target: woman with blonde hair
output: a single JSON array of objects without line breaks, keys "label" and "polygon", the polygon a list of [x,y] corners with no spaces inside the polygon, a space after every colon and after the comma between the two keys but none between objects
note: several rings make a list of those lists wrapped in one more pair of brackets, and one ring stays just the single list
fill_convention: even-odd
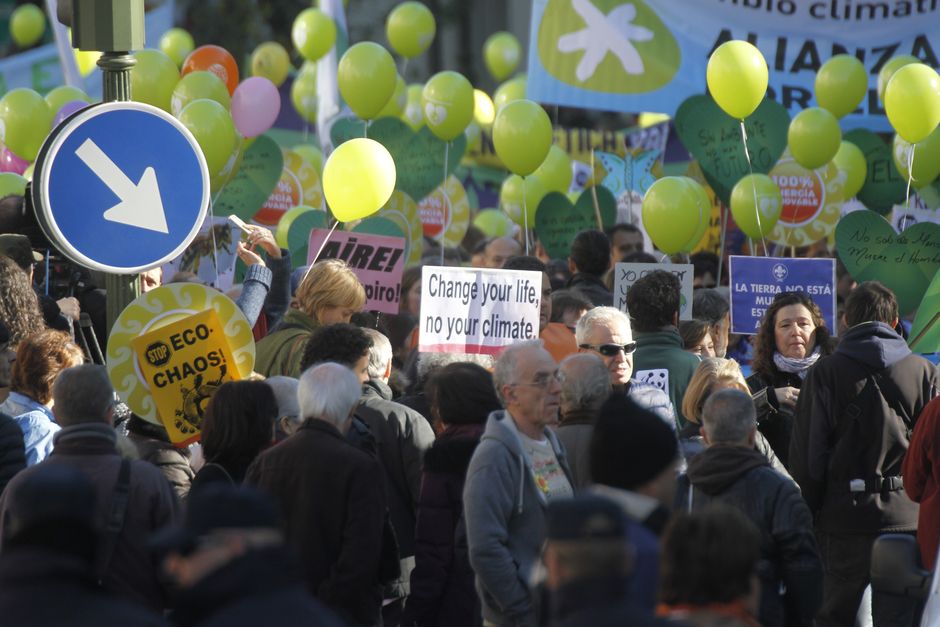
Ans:
[{"label": "woman with blonde hair", "polygon": [[295,297],[297,307],[289,310],[274,331],[259,342],[257,348],[255,370],[266,377],[281,375],[297,378],[301,373],[301,361],[307,339],[319,327],[342,322],[349,322],[353,314],[361,310],[366,300],[365,291],[355,274],[342,260],[325,260],[317,263],[311,268],[298,286]]},{"label": "woman with blonde hair", "polygon": [[[680,444],[684,456],[687,460],[704,450],[704,443],[700,434],[702,419],[702,410],[708,397],[719,390],[734,389],[751,394],[739,365],[733,360],[714,357],[704,357],[695,372],[686,390],[681,409],[689,422],[679,433]],[[758,430],[756,435],[755,448],[766,456],[774,469],[785,475],[789,476],[784,466],[775,455],[767,441]]]}]

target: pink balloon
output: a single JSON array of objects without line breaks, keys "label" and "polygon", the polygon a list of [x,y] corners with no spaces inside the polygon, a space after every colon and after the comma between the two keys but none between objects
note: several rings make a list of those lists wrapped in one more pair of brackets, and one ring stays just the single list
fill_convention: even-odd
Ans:
[{"label": "pink balloon", "polygon": [[4,145],[0,151],[0,172],[11,172],[20,175],[24,173],[29,166],[30,162],[21,158],[11,151]]},{"label": "pink balloon", "polygon": [[88,103],[82,100],[75,100],[65,103],[60,109],[55,116],[53,124],[53,128],[57,127],[64,120],[76,112],[90,105]]},{"label": "pink balloon", "polygon": [[280,95],[276,86],[269,79],[262,77],[250,77],[241,82],[234,91],[231,102],[231,112],[234,123],[239,133],[245,137],[254,137],[263,133],[272,127],[280,111]]}]

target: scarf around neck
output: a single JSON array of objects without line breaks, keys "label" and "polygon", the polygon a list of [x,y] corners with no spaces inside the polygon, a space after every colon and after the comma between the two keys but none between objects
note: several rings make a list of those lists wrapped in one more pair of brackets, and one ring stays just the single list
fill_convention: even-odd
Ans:
[{"label": "scarf around neck", "polygon": [[789,358],[777,351],[774,352],[773,359],[775,366],[781,371],[792,374],[797,374],[802,379],[804,379],[809,368],[814,365],[821,355],[821,351],[818,345],[809,356],[802,358]]}]

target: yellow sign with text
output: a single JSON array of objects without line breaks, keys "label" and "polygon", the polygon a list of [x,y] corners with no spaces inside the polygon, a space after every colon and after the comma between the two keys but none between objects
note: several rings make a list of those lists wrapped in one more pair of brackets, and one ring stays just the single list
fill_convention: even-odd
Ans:
[{"label": "yellow sign with text", "polygon": [[182,448],[199,439],[204,411],[214,392],[222,383],[240,378],[226,335],[214,309],[210,309],[182,319],[133,339],[131,343],[142,373],[157,407],[157,412],[174,445]]}]

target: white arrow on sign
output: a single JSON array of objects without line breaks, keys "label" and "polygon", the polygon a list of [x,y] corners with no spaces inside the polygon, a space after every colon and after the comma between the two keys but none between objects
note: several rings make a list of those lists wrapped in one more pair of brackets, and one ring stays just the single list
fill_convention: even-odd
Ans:
[{"label": "white arrow on sign", "polygon": [[150,167],[146,168],[139,182],[135,184],[100,148],[91,138],[85,140],[74,153],[120,198],[121,202],[107,210],[103,215],[106,220],[144,229],[160,232],[165,234],[169,233],[159,188],[154,169]]}]

